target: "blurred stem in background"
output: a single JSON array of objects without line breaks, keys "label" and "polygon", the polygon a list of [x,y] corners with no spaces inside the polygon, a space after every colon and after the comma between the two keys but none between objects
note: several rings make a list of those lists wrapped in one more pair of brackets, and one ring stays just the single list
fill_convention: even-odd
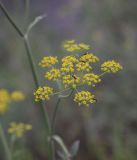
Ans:
[{"label": "blurred stem in background", "polygon": [[29,14],[30,4],[30,0],[25,0],[25,26],[27,26],[29,21]]},{"label": "blurred stem in background", "polygon": [[[39,86],[39,82],[38,77],[36,71],[35,63],[33,58],[31,49],[28,38],[28,33],[24,33],[16,24],[13,20],[12,18],[0,0],[0,8],[8,20],[15,29],[20,36],[24,41],[25,46],[27,53],[28,58],[31,69],[31,70],[35,84],[36,88]],[[52,158],[53,156],[51,143],[48,140],[52,133],[51,132],[51,128],[49,122],[49,118],[47,112],[46,110],[45,112],[45,108],[44,103],[40,102],[42,103],[39,103],[41,107],[40,106],[41,110],[41,111],[45,121],[45,125],[47,133],[47,139],[49,147],[48,148],[48,159],[50,160],[54,159]],[[25,2],[28,3],[30,2]],[[28,6],[27,7],[28,9]]]},{"label": "blurred stem in background", "polygon": [[0,122],[0,137],[3,144],[4,149],[5,151],[6,159],[8,160],[12,160],[11,152],[10,151],[6,138],[3,128]]}]

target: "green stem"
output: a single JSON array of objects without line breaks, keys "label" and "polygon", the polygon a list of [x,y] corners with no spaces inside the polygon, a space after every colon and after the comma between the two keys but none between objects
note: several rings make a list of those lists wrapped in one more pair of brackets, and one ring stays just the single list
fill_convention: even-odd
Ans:
[{"label": "green stem", "polygon": [[10,144],[10,149],[12,158],[14,158],[14,148],[16,140],[16,135],[11,135]]},{"label": "green stem", "polygon": [[[62,98],[66,98],[72,95],[72,94],[74,90],[73,88],[70,93],[68,95],[62,96],[64,95],[59,95],[55,108],[53,114],[51,126],[52,134],[53,137],[55,130],[55,125],[58,109],[59,111],[59,106]],[[55,146],[53,141],[50,143],[52,143],[52,147],[53,155],[54,156],[53,160],[55,159]]]},{"label": "green stem", "polygon": [[24,35],[20,28],[17,26],[9,14],[4,6],[0,0],[0,8],[8,20],[18,33],[21,37],[24,37]]},{"label": "green stem", "polygon": [[[38,77],[36,71],[34,60],[32,54],[31,48],[28,40],[28,35],[24,34],[21,30],[16,24],[13,20],[11,16],[9,14],[5,7],[3,5],[1,1],[0,2],[0,8],[3,12],[4,14],[11,24],[15,29],[20,36],[22,39],[23,37],[25,47],[26,49],[28,58],[32,73],[36,88],[39,86],[39,82]],[[48,138],[51,137],[51,130],[49,122],[49,118],[47,112],[45,111],[45,107],[43,103],[41,102],[40,104],[42,113],[44,118],[45,122],[46,129],[48,133]],[[52,149],[50,141],[49,143],[49,151],[48,149],[49,155],[49,160],[52,160]]]},{"label": "green stem", "polygon": [[0,135],[3,145],[5,152],[7,160],[12,160],[11,153],[10,152],[6,138],[1,124],[0,125]]},{"label": "green stem", "polygon": [[[59,108],[59,103],[60,105],[61,98],[59,97],[56,104],[53,114],[52,122],[51,122],[52,136],[54,135],[55,127],[55,123],[57,112]],[[52,149],[53,153],[53,160],[55,159],[55,145],[53,141],[51,140]]]},{"label": "green stem", "polygon": [[26,25],[29,19],[29,14],[30,4],[30,0],[25,0],[25,21],[26,21],[25,25]]},{"label": "green stem", "polygon": [[66,98],[71,96],[74,91],[74,89],[72,89],[68,95],[59,95],[55,108],[53,114],[52,121],[51,125],[52,135],[54,134],[55,123],[58,109],[59,109],[59,106],[61,99]]},{"label": "green stem", "polygon": [[109,72],[103,72],[103,73],[99,75],[99,77],[103,77],[104,75],[108,73]]},{"label": "green stem", "polygon": [[31,69],[33,76],[33,77],[35,84],[36,88],[40,87],[39,86],[39,82],[38,77],[36,71],[34,60],[33,58],[31,49],[30,44],[28,38],[28,37],[26,34],[24,37],[24,43],[26,50],[27,54]]},{"label": "green stem", "polygon": [[52,136],[54,134],[55,124],[56,117],[58,109],[59,109],[59,105],[61,100],[61,98],[59,97],[56,104],[53,114],[52,123],[51,124],[52,132]]}]

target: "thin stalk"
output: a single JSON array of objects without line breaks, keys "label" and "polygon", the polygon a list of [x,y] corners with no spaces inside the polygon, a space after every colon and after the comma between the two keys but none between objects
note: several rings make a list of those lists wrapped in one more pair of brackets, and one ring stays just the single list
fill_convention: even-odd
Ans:
[{"label": "thin stalk", "polygon": [[99,77],[103,77],[104,75],[108,73],[109,72],[103,72],[103,73],[99,75]]},{"label": "thin stalk", "polygon": [[[55,108],[53,114],[51,125],[52,137],[54,135],[55,129],[55,125],[58,109],[59,111],[59,107],[60,105],[61,99],[66,98],[72,95],[72,94],[74,90],[73,88],[70,93],[68,95],[62,96],[64,95],[59,95]],[[53,154],[53,160],[55,159],[55,146],[53,141],[51,141]]]},{"label": "thin stalk", "polygon": [[66,98],[71,96],[74,91],[74,89],[72,89],[70,93],[68,95],[62,96],[64,95],[59,95],[55,108],[53,114],[51,126],[52,132],[52,136],[54,133],[55,124],[58,108],[59,110],[59,104],[60,106],[61,99]]},{"label": "thin stalk", "polygon": [[0,8],[8,20],[18,33],[21,37],[24,37],[24,35],[22,31],[15,23],[12,18],[9,14],[4,6],[0,0]]},{"label": "thin stalk", "polygon": [[3,145],[5,152],[5,153],[7,160],[12,160],[11,154],[9,148],[5,135],[1,124],[0,125],[0,135]]},{"label": "thin stalk", "polygon": [[[27,54],[29,62],[31,69],[31,70],[35,84],[36,88],[39,86],[39,82],[38,77],[37,75],[34,61],[31,49],[28,39],[28,35],[27,35],[24,33],[22,31],[16,24],[4,6],[0,0],[0,8],[8,20],[15,29],[20,36],[22,39],[23,37],[25,47],[26,49]],[[46,129],[48,133],[48,139],[51,135],[51,130],[49,122],[49,118],[47,112],[45,111],[45,107],[43,103],[41,102],[40,104],[42,113],[43,115],[44,116]],[[52,150],[51,143],[48,144],[50,144],[49,149],[49,160],[52,160]]]},{"label": "thin stalk", "polygon": [[56,104],[53,114],[52,123],[51,124],[52,132],[52,136],[54,134],[55,124],[56,117],[58,109],[59,109],[59,105],[61,101],[61,98],[59,97]]},{"label": "thin stalk", "polygon": [[30,0],[25,0],[25,26],[28,22],[29,18],[29,14],[30,4]]},{"label": "thin stalk", "polygon": [[33,76],[34,82],[37,89],[39,86],[39,82],[38,77],[36,71],[34,60],[32,54],[32,52],[28,38],[28,37],[26,34],[24,38],[24,43],[26,50],[27,54],[31,69]]},{"label": "thin stalk", "polygon": [[[59,105],[61,101],[61,98],[59,97],[56,104],[53,114],[53,116],[51,124],[52,136],[54,135],[55,126],[55,122],[58,109],[59,109]],[[55,145],[53,141],[51,140],[52,149],[53,153],[53,160],[55,160]]]},{"label": "thin stalk", "polygon": [[11,157],[14,158],[14,148],[16,140],[16,136],[15,135],[11,135],[10,143],[10,147]]}]

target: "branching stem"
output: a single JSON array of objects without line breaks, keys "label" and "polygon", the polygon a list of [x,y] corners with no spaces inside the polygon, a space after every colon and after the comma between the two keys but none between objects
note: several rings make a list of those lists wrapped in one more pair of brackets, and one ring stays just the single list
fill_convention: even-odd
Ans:
[{"label": "branching stem", "polygon": [[5,133],[4,133],[2,125],[0,123],[0,137],[2,141],[5,152],[5,153],[7,160],[12,160],[11,153],[9,149],[9,148],[6,138]]},{"label": "branching stem", "polygon": [[[33,56],[29,42],[28,37],[28,35],[24,33],[23,32],[16,24],[4,6],[0,0],[0,8],[10,23],[15,29],[19,35],[24,41],[24,43],[26,50],[28,58],[28,59],[30,66],[34,81],[36,89],[39,85],[39,82],[38,77],[36,71],[35,63],[33,57]],[[47,135],[47,137],[48,139],[51,135],[51,130],[49,122],[49,118],[47,112],[45,111],[45,107],[43,103],[41,103],[43,102],[39,103],[41,107],[40,106],[41,110],[41,111],[45,121],[45,125],[48,137]],[[49,146],[49,151],[48,149],[49,155],[49,160],[52,160],[52,148],[53,147]]]}]

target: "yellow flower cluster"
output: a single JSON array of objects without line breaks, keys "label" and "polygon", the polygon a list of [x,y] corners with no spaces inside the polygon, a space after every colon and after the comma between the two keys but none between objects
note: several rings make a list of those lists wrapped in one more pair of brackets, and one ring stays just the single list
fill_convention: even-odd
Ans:
[{"label": "yellow flower cluster", "polygon": [[91,53],[86,53],[80,57],[80,61],[83,62],[94,63],[100,60],[99,59],[99,58]]},{"label": "yellow flower cluster", "polygon": [[79,77],[75,75],[66,75],[62,77],[62,81],[66,89],[68,87],[76,88],[77,85],[80,81],[80,77]]},{"label": "yellow flower cluster", "polygon": [[53,88],[46,86],[42,87],[40,87],[34,92],[35,100],[36,101],[45,100],[49,100],[49,96],[52,94],[53,94]]},{"label": "yellow flower cluster", "polygon": [[11,93],[11,100],[18,102],[19,101],[23,101],[25,99],[25,95],[21,92],[19,91],[15,91]]},{"label": "yellow flower cluster", "polygon": [[74,41],[76,40],[69,40],[71,41],[67,41],[64,43],[64,47],[67,51],[71,52],[83,50],[89,50],[90,48],[90,46],[84,43],[80,43],[78,44]]},{"label": "yellow flower cluster", "polygon": [[10,103],[10,95],[7,90],[4,89],[0,89],[0,113],[5,113],[6,112],[8,108],[8,104]]},{"label": "yellow flower cluster", "polygon": [[28,124],[20,123],[12,122],[11,121],[10,126],[8,129],[8,133],[12,135],[14,135],[18,138],[20,138],[28,131],[32,130],[32,125]]},{"label": "yellow flower cluster", "polygon": [[10,94],[7,90],[3,89],[0,89],[0,114],[2,114],[6,112],[8,110],[10,102],[15,101],[15,102],[24,100],[25,98],[24,94],[22,92],[18,91],[14,91],[11,93]]},{"label": "yellow flower cluster", "polygon": [[110,72],[115,73],[117,72],[123,68],[119,63],[113,60],[109,61],[104,62],[101,66],[101,69],[102,71],[112,73]]},{"label": "yellow flower cluster", "polygon": [[78,103],[78,105],[82,105],[82,104],[87,106],[88,108],[89,104],[96,102],[95,97],[91,92],[87,91],[81,91],[77,93],[76,92],[74,99],[74,101]]},{"label": "yellow flower cluster", "polygon": [[83,78],[83,83],[90,85],[95,86],[95,84],[101,82],[101,80],[99,76],[94,74],[95,73],[88,73],[84,75]]},{"label": "yellow flower cluster", "polygon": [[57,57],[49,56],[45,57],[44,57],[39,64],[40,66],[44,68],[47,67],[49,68],[50,67],[58,62],[58,61]]},{"label": "yellow flower cluster", "polygon": [[59,69],[52,69],[48,72],[46,72],[45,77],[46,78],[49,80],[54,80],[55,81],[59,78],[61,77],[61,73]]},{"label": "yellow flower cluster", "polygon": [[[75,56],[71,55],[72,56],[67,56],[62,58],[62,64],[66,65],[64,64],[68,62],[69,62],[73,64],[78,62],[77,58]],[[64,65],[64,67],[65,67],[65,66]]]},{"label": "yellow flower cluster", "polygon": [[62,65],[61,69],[62,73],[65,73],[74,72],[74,67],[75,63],[79,62],[78,61],[75,56],[67,56],[63,58],[62,59]]},{"label": "yellow flower cluster", "polygon": [[92,68],[90,64],[86,62],[83,62],[79,61],[76,65],[76,67],[77,71],[88,72],[90,72]]},{"label": "yellow flower cluster", "polygon": [[[58,82],[56,83],[60,83],[59,85],[63,86],[62,90],[54,92],[53,93],[53,88],[47,86],[45,87],[40,87],[34,92],[35,100],[36,101],[44,100],[48,100],[52,95],[59,94],[64,90],[71,90],[69,89],[76,91],[78,87],[82,87],[85,85],[89,85],[94,88],[97,83],[101,82],[101,78],[104,73],[109,72],[115,73],[116,72],[121,69],[122,69],[122,66],[118,63],[113,60],[104,62],[101,66],[101,70],[104,72],[98,75],[93,73],[93,65],[94,63],[99,61],[99,58],[96,56],[91,52],[87,52],[90,48],[90,46],[84,43],[77,43],[73,40],[69,40],[71,41],[67,41],[64,45],[64,47],[67,51],[72,52],[71,54],[64,57],[59,61],[57,59],[57,57],[53,57],[49,56],[50,57],[44,57],[42,61],[40,62],[40,66],[43,67],[47,68],[48,70],[45,75],[45,78],[49,80],[56,81]],[[92,103],[96,101],[93,94],[87,91],[81,91],[75,94],[74,102],[75,100],[79,105],[83,104],[87,106],[91,103]],[[57,68],[53,65],[57,63],[58,62],[58,68]],[[80,55],[76,52],[74,51],[80,51]],[[49,67],[51,67],[50,69],[49,71]],[[86,54],[85,52],[86,49]]]}]

